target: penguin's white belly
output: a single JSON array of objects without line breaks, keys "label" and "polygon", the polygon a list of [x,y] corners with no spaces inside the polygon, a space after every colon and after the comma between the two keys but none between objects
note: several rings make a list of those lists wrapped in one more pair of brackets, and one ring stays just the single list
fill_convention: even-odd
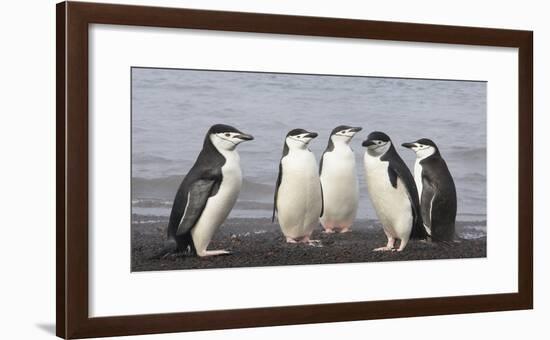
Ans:
[{"label": "penguin's white belly", "polygon": [[350,149],[349,152],[336,152],[334,151],[326,153],[324,157],[322,173],[320,179],[322,184],[323,194],[323,202],[324,206],[322,220],[323,224],[328,223],[332,225],[334,224],[342,227],[342,225],[351,226],[356,216],[357,211],[359,194],[355,163],[353,152]]},{"label": "penguin's white belly", "polygon": [[419,200],[421,200],[423,187],[422,178],[422,167],[420,164],[420,159],[415,160],[414,173],[414,177],[419,197]]},{"label": "penguin's white belly", "polygon": [[311,152],[305,151],[292,151],[282,159],[282,181],[279,187],[277,198],[277,206],[279,223],[285,236],[293,238],[298,238],[309,236],[318,223],[322,207],[322,202],[321,191],[318,170],[315,158]]},{"label": "penguin's white belly", "polygon": [[392,187],[388,174],[388,162],[379,161],[379,158],[366,155],[365,160],[366,181],[370,198],[379,219],[383,226],[384,230],[389,236],[400,239],[404,238],[408,239],[410,235],[413,220],[412,209],[407,190],[403,182],[398,177],[397,184],[397,188]]},{"label": "penguin's white belly", "polygon": [[238,154],[229,156],[225,154],[226,162],[221,169],[223,179],[216,195],[209,198],[199,220],[191,231],[193,242],[198,253],[204,252],[209,244],[214,233],[226,219],[233,207],[239,195],[242,184],[242,175],[240,167]]}]

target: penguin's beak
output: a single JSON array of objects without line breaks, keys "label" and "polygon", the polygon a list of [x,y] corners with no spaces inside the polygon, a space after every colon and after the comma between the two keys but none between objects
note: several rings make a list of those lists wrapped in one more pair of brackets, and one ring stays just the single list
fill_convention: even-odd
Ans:
[{"label": "penguin's beak", "polygon": [[368,147],[376,144],[375,143],[373,140],[366,139],[368,140],[363,141],[362,146],[364,147]]},{"label": "penguin's beak", "polygon": [[317,133],[313,132],[309,132],[308,134],[303,137],[311,138],[312,138],[312,139],[317,137],[318,135]]},{"label": "penguin's beak", "polygon": [[249,141],[254,139],[254,137],[253,136],[249,134],[242,133],[236,136],[235,137],[244,141]]},{"label": "penguin's beak", "polygon": [[403,147],[411,149],[417,145],[414,143],[403,143],[402,145]]},{"label": "penguin's beak", "polygon": [[362,130],[362,127],[354,127],[348,130],[351,132],[356,133]]}]

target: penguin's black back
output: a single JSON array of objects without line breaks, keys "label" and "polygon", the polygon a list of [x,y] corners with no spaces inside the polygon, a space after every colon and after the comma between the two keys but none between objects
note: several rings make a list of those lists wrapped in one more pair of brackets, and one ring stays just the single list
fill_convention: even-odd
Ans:
[{"label": "penguin's black back", "polygon": [[273,210],[272,217],[272,222],[274,222],[276,213],[277,211],[277,204],[278,192],[280,185],[282,181],[283,172],[282,163],[282,159],[286,156],[287,156],[289,152],[289,148],[285,140],[284,144],[283,151],[279,164],[279,168],[278,175],[276,182],[274,196]]},{"label": "penguin's black back", "polygon": [[456,189],[454,181],[445,161],[437,151],[436,153],[420,161],[422,169],[422,176],[423,187],[421,207],[422,215],[425,223],[430,226],[433,239],[440,241],[453,241],[455,234],[455,224],[457,209],[457,204]]}]

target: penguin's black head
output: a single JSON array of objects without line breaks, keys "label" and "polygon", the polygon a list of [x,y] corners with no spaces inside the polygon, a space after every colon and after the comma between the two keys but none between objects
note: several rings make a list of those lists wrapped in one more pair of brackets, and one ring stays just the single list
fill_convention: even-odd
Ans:
[{"label": "penguin's black head", "polygon": [[362,128],[360,127],[353,127],[346,125],[341,125],[336,127],[332,130],[331,135],[351,133],[356,133],[362,130]]},{"label": "penguin's black head", "polygon": [[315,132],[311,132],[301,128],[297,128],[292,130],[288,132],[286,137],[285,142],[289,147],[304,147],[308,145],[310,141],[319,135]]},{"label": "penguin's black head", "polygon": [[384,145],[388,143],[392,143],[390,137],[386,134],[382,132],[376,131],[374,131],[369,134],[367,138],[362,144],[362,146],[369,148],[371,147],[375,148],[375,147]]},{"label": "penguin's black head", "polygon": [[392,144],[390,137],[386,133],[375,131],[370,133],[365,141],[363,141],[362,146],[366,147],[368,152],[375,155],[379,155],[383,154],[391,148]]},{"label": "penguin's black head", "polygon": [[417,158],[425,158],[429,156],[439,152],[437,145],[430,139],[422,138],[414,142],[407,143],[403,143],[402,146],[408,148],[412,150],[417,154]]},{"label": "penguin's black head", "polygon": [[341,138],[341,139],[349,141],[356,133],[362,130],[362,128],[360,127],[353,127],[345,125],[340,125],[332,130],[331,134],[331,138],[335,137],[336,138]]},{"label": "penguin's black head", "polygon": [[222,124],[215,124],[208,130],[207,137],[217,149],[232,150],[239,144],[245,141],[249,141],[254,139],[252,135],[244,133],[234,127],[228,125]]}]

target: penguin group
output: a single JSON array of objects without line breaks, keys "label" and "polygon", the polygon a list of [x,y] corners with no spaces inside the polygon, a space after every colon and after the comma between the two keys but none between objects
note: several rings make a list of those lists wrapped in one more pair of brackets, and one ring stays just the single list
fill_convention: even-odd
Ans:
[{"label": "penguin group", "polygon": [[[402,146],[416,152],[414,175],[400,156],[390,137],[382,132],[376,131],[370,133],[362,143],[365,150],[363,160],[366,185],[370,199],[387,238],[387,243],[373,251],[403,251],[410,240],[430,240],[436,242],[453,242],[455,235],[455,224],[457,205],[456,190],[452,176],[437,146],[432,140],[425,138],[412,142],[403,143]],[[363,128],[342,125],[332,129],[327,145],[318,162],[308,146],[319,134],[299,128],[290,130],[285,136],[274,193],[272,223],[277,219],[287,243],[302,243],[317,245],[320,241],[311,239],[312,233],[320,224],[326,234],[350,232],[357,214],[359,199],[359,186],[354,152],[350,145],[351,140]],[[237,148],[239,144],[255,139],[250,135],[226,124],[215,124],[207,131],[202,148],[192,168],[184,178],[176,194],[170,215],[167,233],[168,242],[160,255],[182,253],[186,255],[202,257],[229,254],[227,250],[206,250],[213,235],[226,219],[233,207],[241,190],[242,175]]]}]

